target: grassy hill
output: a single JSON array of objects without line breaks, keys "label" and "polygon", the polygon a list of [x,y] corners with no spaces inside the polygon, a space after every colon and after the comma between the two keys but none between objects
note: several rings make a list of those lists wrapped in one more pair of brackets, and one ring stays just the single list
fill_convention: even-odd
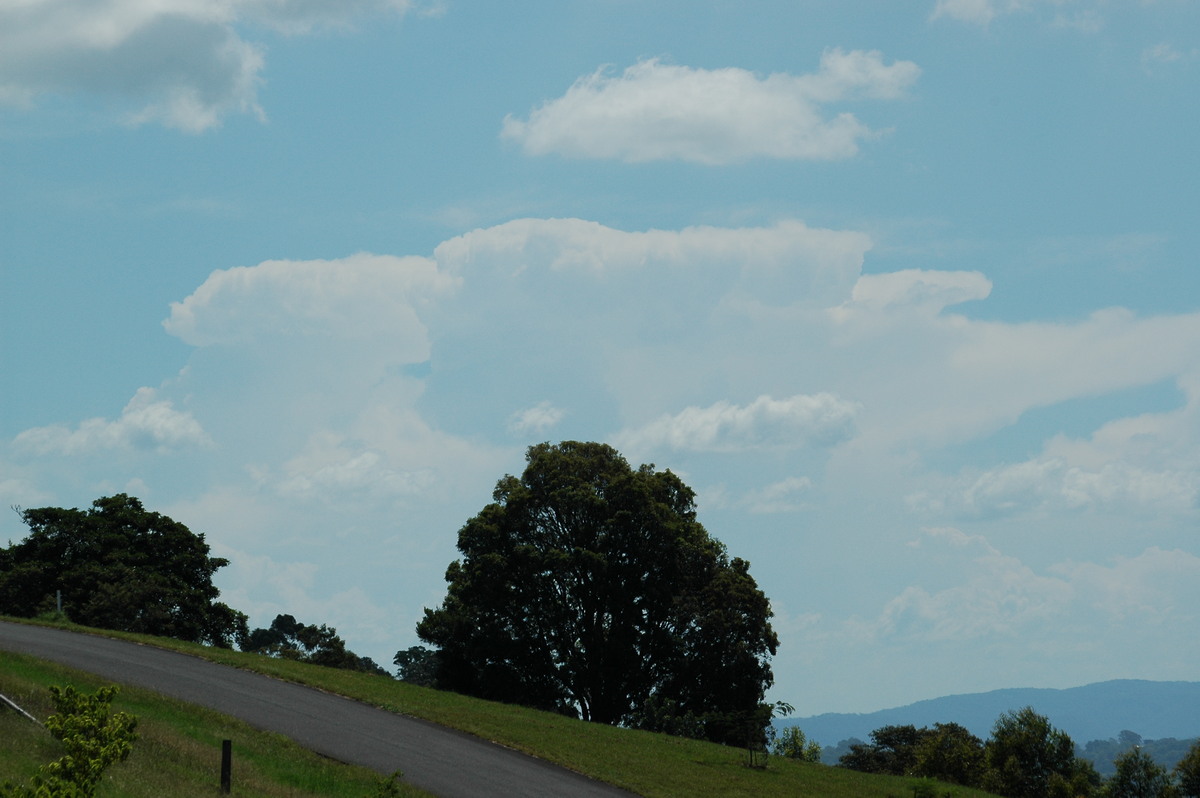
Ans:
[{"label": "grassy hill", "polygon": [[[745,767],[745,752],[736,748],[574,720],[563,716],[417,687],[379,676],[342,671],[158,638],[103,632],[117,637],[169,648],[219,662],[324,689],[395,711],[441,723],[540,757],[651,798],[746,796],[805,798],[900,798],[913,795],[919,779],[876,776],[823,766],[772,758],[765,770]],[[106,796],[209,795],[216,791],[220,739],[235,739],[235,793],[240,795],[369,796],[377,793],[379,778],[368,772],[320,759],[278,736],[262,734],[233,719],[133,688],[124,688],[113,705],[140,717],[142,737],[129,761],[113,768]],[[0,691],[31,705],[34,714],[43,717],[51,711],[45,685],[68,683],[90,687],[100,684],[97,679],[28,658],[0,652]],[[24,779],[41,763],[55,758],[55,742],[11,712],[0,714],[0,737],[7,740],[10,732],[21,734],[20,752],[0,764],[0,779]],[[938,797],[985,798],[988,793],[925,781]]]}]

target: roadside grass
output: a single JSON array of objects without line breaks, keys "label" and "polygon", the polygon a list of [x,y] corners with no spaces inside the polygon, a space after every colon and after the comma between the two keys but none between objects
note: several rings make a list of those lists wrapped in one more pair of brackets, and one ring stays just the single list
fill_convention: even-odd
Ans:
[{"label": "roadside grass", "polygon": [[445,725],[544,759],[649,798],[687,798],[691,796],[742,798],[905,798],[916,795],[961,798],[988,798],[991,794],[955,785],[914,778],[879,776],[838,768],[771,757],[765,769],[746,767],[746,752],[741,749],[665,735],[584,722],[555,714],[419,687],[382,676],[340,670],[162,638],[55,624],[63,628],[109,636],[169,649],[350,697],[382,708]]},{"label": "roadside grass", "polygon": [[[158,798],[165,796],[219,796],[221,740],[232,739],[232,795],[259,798],[366,798],[378,794],[382,777],[370,770],[325,759],[276,734],[259,731],[236,719],[138,688],[123,686],[113,702],[113,710],[129,712],[138,718],[138,738],[128,759],[107,769],[97,795],[103,797]],[[41,721],[55,710],[48,689],[49,685],[70,685],[90,693],[108,681],[32,657],[0,651],[0,691]],[[62,746],[48,732],[4,707],[0,712],[0,782],[26,783],[39,767],[62,756]],[[429,795],[409,785],[398,784],[397,795],[415,797]]]}]

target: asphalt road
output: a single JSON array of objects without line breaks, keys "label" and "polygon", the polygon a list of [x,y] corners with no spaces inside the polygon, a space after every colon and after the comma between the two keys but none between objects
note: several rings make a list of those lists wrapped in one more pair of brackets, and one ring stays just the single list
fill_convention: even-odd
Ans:
[{"label": "asphalt road", "polygon": [[334,695],[170,651],[107,638],[0,621],[0,648],[58,662],[120,683],[146,688],[239,718],[255,727],[284,734],[311,750],[340,761],[366,766],[385,775],[401,769],[407,782],[441,796],[505,796],[609,798],[631,794],[529,756],[435,724],[389,712]]}]

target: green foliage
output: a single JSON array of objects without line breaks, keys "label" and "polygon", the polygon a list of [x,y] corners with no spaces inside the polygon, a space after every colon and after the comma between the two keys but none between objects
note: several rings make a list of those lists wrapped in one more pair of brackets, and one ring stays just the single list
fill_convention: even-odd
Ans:
[{"label": "green foliage", "polygon": [[1173,798],[1178,795],[1166,768],[1158,764],[1147,754],[1136,747],[1116,759],[1116,773],[1108,782],[1108,798]]},{"label": "green foliage", "polygon": [[964,727],[956,723],[938,724],[924,734],[915,747],[912,774],[962,785],[978,785],[981,781],[984,768],[984,743]]},{"label": "green foliage", "polygon": [[292,615],[280,614],[273,621],[269,629],[257,628],[246,636],[239,647],[244,651],[265,654],[324,666],[387,675],[389,674],[368,657],[361,657],[348,650],[345,643],[336,633],[336,629],[324,625],[318,626],[299,623]]},{"label": "green foliage", "polygon": [[1187,798],[1200,798],[1200,740],[1198,740],[1177,764],[1174,771],[1179,783],[1179,790],[1181,795]]},{"label": "green foliage", "polygon": [[871,734],[872,744],[853,744],[849,753],[840,758],[839,766],[863,772],[894,775],[909,775],[913,772],[917,763],[917,748],[929,734],[929,730],[924,728],[918,729],[911,725],[888,725],[875,730]]},{"label": "green foliage", "polygon": [[398,669],[398,679],[416,685],[426,687],[432,687],[436,685],[437,671],[437,653],[423,646],[413,646],[406,650],[398,651],[393,660]]},{"label": "green foliage", "polygon": [[797,726],[789,726],[777,735],[772,746],[772,753],[776,756],[814,763],[820,763],[822,748],[818,742],[808,740],[804,732]]},{"label": "green foliage", "polygon": [[1169,769],[1174,768],[1184,757],[1197,740],[1172,738],[1144,739],[1135,733],[1125,729],[1117,738],[1091,740],[1085,745],[1082,756],[1092,762],[1100,775],[1110,777],[1115,774],[1115,762],[1120,755],[1138,747],[1159,764]]},{"label": "green foliage", "polygon": [[530,447],[522,477],[505,476],[496,486],[493,501],[459,531],[458,547],[464,556],[447,569],[448,593],[441,607],[427,611],[417,630],[421,639],[438,647],[437,684],[443,689],[555,711],[593,721],[663,730],[696,727],[703,738],[741,745],[763,745],[771,708],[762,699],[773,679],[768,662],[779,642],[770,625],[771,609],[743,560],[729,558],[723,545],[711,537],[696,519],[693,491],[669,471],[657,472],[647,464],[635,470],[612,448],[598,443],[564,442]]},{"label": "green foliage", "polygon": [[110,704],[119,689],[114,686],[102,687],[93,695],[86,695],[69,686],[64,688],[52,686],[50,690],[57,712],[46,720],[46,729],[63,744],[66,752],[61,758],[42,767],[29,786],[21,787],[7,784],[0,788],[0,796],[7,798],[92,798],[105,768],[127,759],[137,738],[135,717],[122,712],[110,714]]},{"label": "green foliage", "polygon": [[407,793],[402,789],[403,779],[403,772],[398,770],[392,773],[387,777],[379,780],[378,787],[372,798],[401,798]]},{"label": "green foliage", "polygon": [[1008,798],[1043,798],[1056,792],[1069,793],[1068,787],[1075,773],[1074,743],[1067,734],[1051,726],[1047,718],[1038,714],[1030,707],[1002,714],[993,727],[992,736],[985,747],[986,772],[983,787]]},{"label": "green foliage", "polygon": [[61,590],[63,611],[74,622],[89,626],[171,637],[228,647],[246,632],[246,616],[217,601],[219,592],[212,582],[213,574],[229,561],[211,557],[203,535],[193,534],[186,526],[160,514],[146,511],[138,499],[123,494],[97,499],[87,511],[49,507],[19,511],[31,534],[23,541],[0,550],[0,613],[33,618],[57,609],[56,593]]}]

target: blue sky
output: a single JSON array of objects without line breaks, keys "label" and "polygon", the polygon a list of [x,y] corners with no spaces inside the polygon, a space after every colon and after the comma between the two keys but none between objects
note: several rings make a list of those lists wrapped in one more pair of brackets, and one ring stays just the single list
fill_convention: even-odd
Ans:
[{"label": "blue sky", "polygon": [[[422,607],[439,604],[459,526],[486,504],[498,477],[522,469],[525,446],[548,439],[608,440],[634,461],[672,468],[698,491],[701,521],[751,568],[773,605],[781,641],[773,695],[806,713],[876,710],[942,694],[1020,686],[1065,687],[1111,678],[1199,680],[1200,282],[1196,212],[1200,204],[1200,7],[1186,0],[930,0],[923,2],[524,0],[520,3],[261,0],[0,1],[0,503],[75,506],[123,490],[192,527],[234,563],[217,577],[225,599],[264,626],[280,611],[337,627],[353,648],[382,662],[411,644]],[[0,541],[25,535],[16,514],[3,513]]]}]

